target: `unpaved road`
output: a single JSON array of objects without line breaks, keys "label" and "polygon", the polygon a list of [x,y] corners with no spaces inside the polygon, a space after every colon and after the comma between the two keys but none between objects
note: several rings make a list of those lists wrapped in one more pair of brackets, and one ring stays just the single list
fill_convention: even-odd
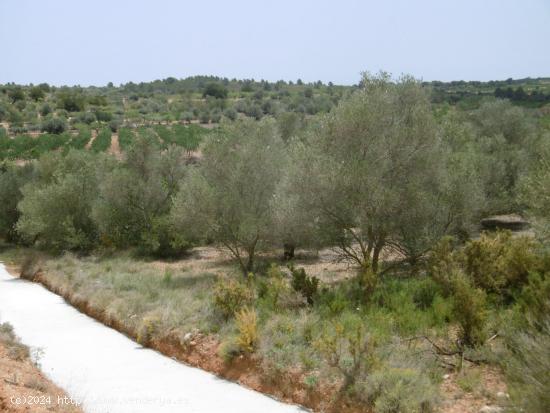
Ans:
[{"label": "unpaved road", "polygon": [[0,263],[0,319],[11,323],[24,344],[42,350],[40,361],[41,368],[51,380],[66,390],[69,396],[83,403],[84,411],[91,413],[137,413],[141,412],[216,413],[294,413],[305,411],[297,407],[284,404],[259,393],[221,379],[204,371],[181,364],[152,350],[146,349],[119,333],[86,316],[64,302],[62,298],[48,291],[40,285],[12,277]]}]

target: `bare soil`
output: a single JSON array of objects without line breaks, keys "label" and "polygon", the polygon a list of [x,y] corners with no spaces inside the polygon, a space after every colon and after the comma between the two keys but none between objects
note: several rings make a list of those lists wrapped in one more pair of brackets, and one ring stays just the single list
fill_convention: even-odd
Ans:
[{"label": "bare soil", "polygon": [[12,413],[28,412],[37,413],[55,412],[74,413],[79,413],[83,411],[79,407],[61,401],[69,400],[65,392],[47,379],[44,375],[29,359],[19,360],[15,360],[9,356],[8,351],[4,344],[0,343],[0,412]]},{"label": "bare soil", "polygon": [[113,133],[111,137],[111,144],[108,152],[113,155],[119,160],[122,159],[122,153],[120,147],[118,134],[117,133]]}]

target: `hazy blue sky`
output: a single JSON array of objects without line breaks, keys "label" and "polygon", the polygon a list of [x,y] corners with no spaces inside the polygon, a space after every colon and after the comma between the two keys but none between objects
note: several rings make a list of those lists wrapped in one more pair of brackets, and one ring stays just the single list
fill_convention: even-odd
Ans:
[{"label": "hazy blue sky", "polygon": [[426,80],[480,80],[550,76],[550,0],[339,0],[335,1],[309,0],[248,1],[244,0],[149,0],[0,0],[0,82],[103,85],[109,82],[146,81],[173,76],[178,78],[199,74],[208,74],[240,78],[332,81],[341,84],[357,83],[363,70],[375,72],[382,69],[397,75],[407,73]]}]

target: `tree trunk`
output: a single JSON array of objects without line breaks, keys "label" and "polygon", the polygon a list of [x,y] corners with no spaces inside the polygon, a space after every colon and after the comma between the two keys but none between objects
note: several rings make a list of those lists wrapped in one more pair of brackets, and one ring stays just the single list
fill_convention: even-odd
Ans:
[{"label": "tree trunk", "polygon": [[379,259],[380,253],[384,245],[384,242],[380,241],[375,244],[375,245],[373,249],[372,264],[372,271],[375,273],[379,272],[378,271],[379,263]]},{"label": "tree trunk", "polygon": [[254,263],[254,257],[253,253],[251,254],[249,254],[245,270],[245,276],[249,275],[247,274],[253,271]]},{"label": "tree trunk", "polygon": [[255,249],[257,242],[258,238],[257,236],[255,240],[252,244],[248,249],[247,252],[248,255],[246,267],[244,276],[245,275],[246,277],[249,273],[253,271],[254,267],[254,261]]},{"label": "tree trunk", "polygon": [[295,256],[295,248],[294,244],[286,243],[284,245],[284,260],[292,260]]}]

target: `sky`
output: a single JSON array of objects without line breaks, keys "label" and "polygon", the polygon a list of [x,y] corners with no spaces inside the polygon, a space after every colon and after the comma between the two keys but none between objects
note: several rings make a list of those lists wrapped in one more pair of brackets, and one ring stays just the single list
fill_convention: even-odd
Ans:
[{"label": "sky", "polygon": [[182,78],[194,75],[213,75],[237,79],[295,80],[333,82],[337,84],[356,84],[362,71],[376,72],[383,70],[395,75],[410,74],[422,80],[483,80],[550,76],[550,0],[279,0],[275,1],[225,0],[0,0],[0,83],[14,82],[22,84],[46,82],[55,85],[103,85],[156,80],[171,77]]}]

